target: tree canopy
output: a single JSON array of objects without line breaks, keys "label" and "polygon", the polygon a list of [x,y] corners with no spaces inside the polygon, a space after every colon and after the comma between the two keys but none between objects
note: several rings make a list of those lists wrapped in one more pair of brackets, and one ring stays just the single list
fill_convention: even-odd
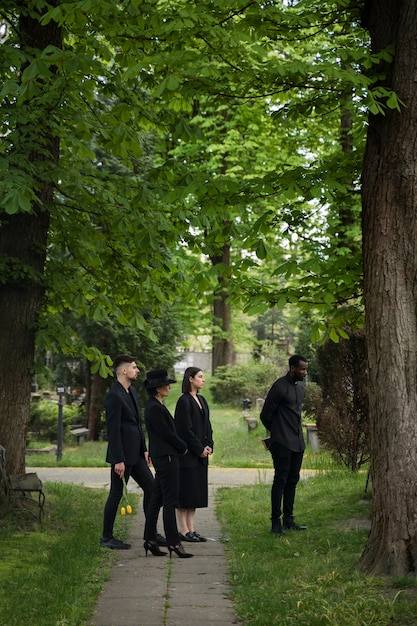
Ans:
[{"label": "tree canopy", "polygon": [[[392,163],[402,150],[394,135],[386,134],[385,120],[411,120],[412,94],[402,87],[407,80],[407,44],[402,43],[401,34],[415,35],[404,26],[409,0],[382,2],[392,23],[387,26],[373,1],[329,0],[274,1],[234,0],[170,1],[44,0],[4,1],[1,9],[0,88],[2,142],[0,146],[0,327],[7,330],[0,337],[0,442],[7,447],[10,469],[17,472],[24,467],[25,438],[35,343],[85,357],[105,376],[112,359],[78,330],[82,320],[128,326],[154,338],[148,316],[161,317],[170,302],[189,321],[211,305],[217,319],[219,301],[224,322],[233,306],[259,313],[291,303],[309,312],[314,325],[313,340],[327,334],[335,341],[344,334],[344,324],[363,325],[360,213],[361,173],[369,111],[371,138],[380,137],[393,148],[386,161]],[[377,209],[369,199],[371,194],[387,208],[387,223],[392,211],[381,191],[383,178],[370,174],[379,148],[375,139],[365,154],[366,290],[368,302],[373,303],[372,273],[379,263],[372,253],[379,230],[370,226]],[[229,341],[229,325],[215,324],[215,340]],[[367,336],[377,344],[372,329],[378,314],[371,305]],[[386,336],[378,337],[382,348],[393,345]],[[403,197],[412,197],[412,184]],[[387,251],[393,241],[386,235]]]}]

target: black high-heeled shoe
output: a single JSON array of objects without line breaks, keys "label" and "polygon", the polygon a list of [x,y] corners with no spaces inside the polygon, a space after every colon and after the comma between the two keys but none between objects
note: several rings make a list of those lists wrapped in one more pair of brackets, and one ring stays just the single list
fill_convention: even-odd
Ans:
[{"label": "black high-heeled shoe", "polygon": [[175,546],[168,546],[168,549],[170,554],[170,558],[172,558],[172,552],[175,552],[179,558],[189,558],[193,556],[192,554],[188,553],[186,553],[181,543],[180,543]]},{"label": "black high-heeled shoe", "polygon": [[166,556],[168,552],[161,551],[157,543],[152,543],[151,541],[147,540],[144,543],[144,547],[146,555],[147,558],[147,554],[149,550],[154,556]]}]

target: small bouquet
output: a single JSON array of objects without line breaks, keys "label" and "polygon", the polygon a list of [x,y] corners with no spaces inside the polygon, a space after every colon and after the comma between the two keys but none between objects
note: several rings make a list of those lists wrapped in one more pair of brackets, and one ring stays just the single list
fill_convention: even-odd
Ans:
[{"label": "small bouquet", "polygon": [[126,502],[126,506],[122,505],[122,506],[120,510],[121,515],[124,516],[127,514],[132,514],[132,508],[130,504],[129,503],[128,495],[126,482],[124,476],[122,476],[123,486],[123,498]]}]

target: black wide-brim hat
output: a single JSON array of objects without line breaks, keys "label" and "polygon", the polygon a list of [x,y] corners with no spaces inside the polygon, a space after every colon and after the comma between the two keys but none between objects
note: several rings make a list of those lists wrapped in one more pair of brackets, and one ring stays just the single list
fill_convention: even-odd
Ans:
[{"label": "black wide-brim hat", "polygon": [[147,373],[147,378],[144,383],[145,389],[151,389],[171,384],[176,383],[176,380],[169,378],[167,370],[159,369],[157,370],[152,370]]}]

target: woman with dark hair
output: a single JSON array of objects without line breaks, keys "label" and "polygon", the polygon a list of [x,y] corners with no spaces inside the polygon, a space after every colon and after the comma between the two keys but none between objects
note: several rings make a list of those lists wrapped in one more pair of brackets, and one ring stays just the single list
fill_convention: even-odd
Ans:
[{"label": "woman with dark hair", "polygon": [[182,394],[177,402],[175,412],[175,422],[177,431],[180,437],[186,442],[188,450],[186,454],[180,458],[180,485],[179,506],[177,510],[177,516],[181,539],[190,542],[203,542],[207,539],[196,532],[194,526],[195,512],[196,508],[203,508],[208,506],[208,457],[213,453],[213,435],[209,415],[209,407],[204,397],[199,394],[205,382],[202,370],[197,367],[190,367],[185,370],[182,386]]},{"label": "woman with dark hair", "polygon": [[145,522],[144,539],[144,547],[146,554],[150,551],[154,556],[165,556],[167,552],[161,551],[157,543],[157,523],[160,507],[163,506],[163,521],[168,549],[171,557],[173,551],[181,558],[188,558],[194,555],[185,552],[180,540],[176,519],[175,509],[179,501],[179,455],[187,454],[187,445],[177,434],[173,417],[163,403],[163,399],[169,395],[171,389],[170,384],[177,382],[169,378],[166,370],[153,370],[148,372],[145,387],[149,396],[145,409],[145,420],[149,441],[149,452],[155,471],[155,485],[151,497]]}]

